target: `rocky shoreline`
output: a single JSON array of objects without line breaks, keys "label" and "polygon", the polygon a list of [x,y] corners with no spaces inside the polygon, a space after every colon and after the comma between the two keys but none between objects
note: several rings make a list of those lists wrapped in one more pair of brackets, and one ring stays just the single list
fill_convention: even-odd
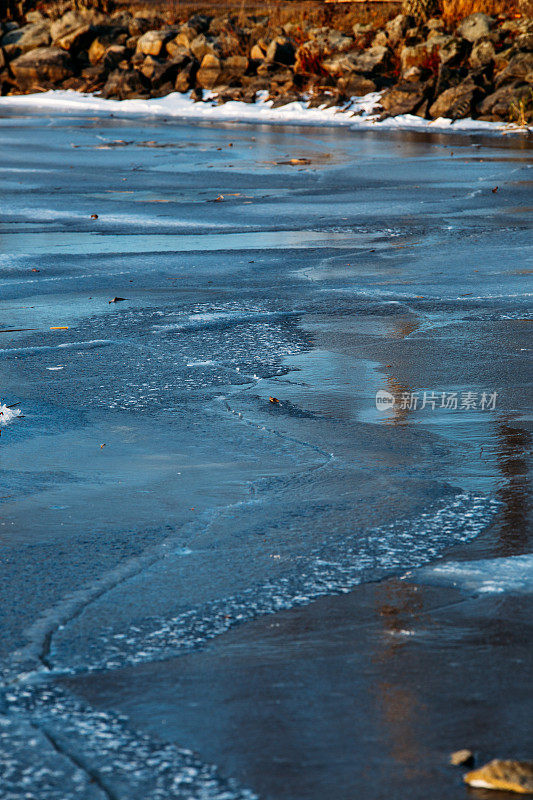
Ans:
[{"label": "rocky shoreline", "polygon": [[313,26],[302,21],[277,25],[266,16],[196,14],[171,26],[155,15],[122,11],[106,14],[91,9],[69,10],[61,14],[36,10],[28,12],[23,23],[0,22],[0,88],[2,96],[60,89],[70,89],[116,99],[162,97],[173,92],[189,93],[200,102],[205,89],[214,92],[219,102],[238,100],[253,104],[259,92],[267,92],[275,107],[303,99],[312,107],[345,105],[350,98],[381,90],[381,118],[411,113],[427,119],[471,117],[489,121],[514,122],[525,127],[533,120],[533,22],[528,16],[472,14],[450,29],[439,16],[422,22],[401,13],[379,28],[358,22],[347,30]]}]

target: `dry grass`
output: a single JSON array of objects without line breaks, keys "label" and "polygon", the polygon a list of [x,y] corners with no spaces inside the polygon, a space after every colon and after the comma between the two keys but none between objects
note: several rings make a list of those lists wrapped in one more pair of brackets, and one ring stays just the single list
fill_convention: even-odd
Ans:
[{"label": "dry grass", "polygon": [[342,31],[349,32],[355,23],[370,24],[375,28],[381,27],[390,19],[398,14],[401,7],[398,2],[360,3],[325,3],[321,0],[293,0],[286,2],[279,0],[115,0],[115,9],[126,8],[131,11],[144,13],[150,17],[156,15],[170,24],[185,20],[193,14],[204,13],[220,15],[229,14],[238,18],[239,23],[243,24],[248,16],[268,16],[270,27],[281,26],[289,22],[297,25],[330,26]]},{"label": "dry grass", "polygon": [[[194,14],[203,13],[214,15],[228,14],[236,18],[238,24],[245,25],[248,17],[268,17],[270,28],[280,27],[288,23],[303,26],[328,26],[350,34],[354,23],[371,24],[373,29],[381,28],[401,11],[401,4],[394,0],[379,2],[325,2],[321,0],[292,0],[288,3],[281,0],[109,0],[117,12],[122,9],[145,14],[148,18],[156,17],[169,25],[184,21]],[[460,20],[472,13],[480,11],[496,17],[500,14],[519,15],[519,0],[442,0],[442,16],[447,26],[453,29]],[[41,0],[40,6],[57,11],[66,9],[77,3],[88,6],[97,6],[106,0]]]},{"label": "dry grass", "polygon": [[482,12],[492,16],[497,16],[501,14],[510,15],[519,14],[518,0],[443,0],[442,6],[443,6],[442,16],[447,26],[453,27],[461,20],[473,13]]}]

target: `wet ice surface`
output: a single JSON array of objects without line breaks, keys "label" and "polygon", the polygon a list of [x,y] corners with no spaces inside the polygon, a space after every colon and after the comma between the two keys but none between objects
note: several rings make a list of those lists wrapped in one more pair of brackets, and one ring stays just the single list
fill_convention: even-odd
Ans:
[{"label": "wet ice surface", "polygon": [[[522,505],[530,431],[527,400],[530,298],[527,292],[529,156],[525,142],[284,129],[189,126],[175,123],[28,117],[0,119],[0,139],[9,167],[0,173],[4,210],[0,231],[2,403],[18,403],[24,414],[2,429],[0,645],[6,689],[0,696],[0,743],[10,797],[145,797],[245,798],[254,793],[186,749],[187,742],[165,743],[134,728],[114,710],[96,711],[54,684],[53,675],[112,669],[164,659],[199,648],[231,627],[430,562],[456,543],[472,541],[503,508],[511,508],[516,547],[525,547]],[[498,392],[493,410],[401,409],[402,392]],[[379,412],[373,399],[380,388],[399,398],[393,410]],[[311,165],[296,168],[279,163],[303,155]]]},{"label": "wet ice surface", "polygon": [[450,584],[481,593],[531,593],[533,589],[533,556],[529,554],[510,557],[477,561],[459,562],[449,561],[423,570],[419,573],[422,579],[439,583]]}]

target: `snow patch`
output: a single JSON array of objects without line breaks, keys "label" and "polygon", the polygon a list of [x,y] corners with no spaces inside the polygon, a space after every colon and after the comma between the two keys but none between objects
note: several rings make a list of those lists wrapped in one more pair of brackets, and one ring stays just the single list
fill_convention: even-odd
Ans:
[{"label": "snow patch", "polygon": [[21,415],[21,410],[17,408],[11,408],[4,404],[0,404],[0,426],[4,426],[8,424]]}]

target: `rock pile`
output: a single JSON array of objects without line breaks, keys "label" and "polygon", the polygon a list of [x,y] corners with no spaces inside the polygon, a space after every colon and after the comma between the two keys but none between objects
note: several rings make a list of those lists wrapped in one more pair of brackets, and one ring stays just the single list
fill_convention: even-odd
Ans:
[{"label": "rock pile", "polygon": [[270,26],[268,17],[192,16],[184,23],[166,27],[160,20],[124,12],[104,15],[98,11],[68,11],[55,20],[36,10],[28,13],[23,27],[14,22],[0,23],[0,93],[15,94],[58,88],[92,92],[119,99],[155,97],[192,90],[198,100],[204,90],[215,90],[221,103],[231,98],[254,103],[257,91],[266,90],[276,106],[306,97],[311,105],[342,105],[349,97],[383,89],[382,116],[410,113],[428,118],[447,117],[454,119],[470,116],[488,120],[529,122],[533,114],[533,22],[528,18],[492,18],[479,12],[468,17],[454,30],[448,30],[440,17],[416,24],[414,18],[400,14],[377,31],[369,25],[355,24],[350,31],[288,23],[282,27]]}]

